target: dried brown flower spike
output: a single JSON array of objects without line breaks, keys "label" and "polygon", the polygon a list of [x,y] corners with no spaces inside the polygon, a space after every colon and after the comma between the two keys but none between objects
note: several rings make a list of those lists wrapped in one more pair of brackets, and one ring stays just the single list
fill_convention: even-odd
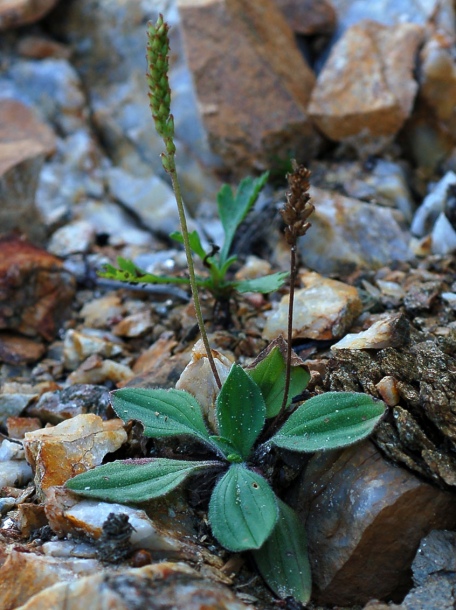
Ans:
[{"label": "dried brown flower spike", "polygon": [[287,403],[290,383],[293,321],[294,291],[297,272],[296,251],[297,239],[305,234],[311,225],[307,220],[314,210],[314,205],[310,203],[309,186],[310,170],[303,166],[298,166],[295,160],[292,160],[293,172],[287,175],[289,189],[286,194],[286,202],[280,213],[285,224],[285,237],[290,247],[290,283],[287,340],[288,348],[285,387],[281,411],[278,417],[279,424]]},{"label": "dried brown flower spike", "polygon": [[309,186],[310,170],[302,166],[298,166],[293,159],[293,172],[287,175],[289,185],[289,189],[286,194],[287,201],[281,212],[282,218],[286,225],[285,232],[285,237],[290,246],[296,245],[297,238],[304,235],[310,226],[311,226],[307,219],[314,210],[314,206],[310,203]]}]

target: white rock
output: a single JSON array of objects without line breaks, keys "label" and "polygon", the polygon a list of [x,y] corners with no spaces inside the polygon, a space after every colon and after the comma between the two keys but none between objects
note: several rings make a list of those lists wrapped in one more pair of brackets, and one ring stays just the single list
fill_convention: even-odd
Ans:
[{"label": "white rock", "polygon": [[75,370],[85,359],[94,354],[98,354],[105,357],[110,357],[122,353],[122,346],[88,332],[80,332],[69,328],[65,335],[63,349],[64,363],[65,367],[70,370]]},{"label": "white rock", "polygon": [[122,421],[117,419],[104,422],[99,416],[92,414],[82,414],[64,421],[56,426],[25,433],[24,438],[24,446],[27,460],[33,467],[35,471],[35,484],[37,488],[37,492],[42,498],[50,487],[63,485],[69,478],[101,464],[105,454],[118,450],[127,438]]},{"label": "white rock", "polygon": [[14,442],[4,439],[0,446],[0,462],[5,462],[11,460],[21,460],[25,459],[25,453],[23,447],[21,443]]},{"label": "white rock", "polygon": [[450,254],[456,250],[456,232],[444,212],[441,212],[438,217],[431,232],[432,244],[432,254],[445,255]]},{"label": "white rock", "polygon": [[434,224],[441,213],[443,212],[447,194],[448,187],[452,185],[456,185],[456,173],[449,171],[445,175],[435,186],[431,192],[427,195],[416,212],[411,225],[411,231],[415,236],[422,237],[427,234],[431,233]]},{"label": "white rock", "polygon": [[[142,567],[108,573],[97,566],[92,571],[92,575],[69,582],[61,582],[40,592],[32,597],[23,605],[13,607],[19,610],[80,610],[86,608],[92,610],[116,610],[160,608],[167,608],[191,610],[201,610],[205,608],[217,608],[229,610],[248,610],[252,608],[237,599],[233,593],[226,586],[212,580],[202,579],[199,573],[183,563],[161,562]],[[77,560],[87,562],[92,560]]]},{"label": "white rock", "polygon": [[80,203],[78,206],[78,213],[80,217],[93,225],[101,232],[108,234],[110,238],[110,245],[117,246],[127,244],[141,246],[152,246],[152,237],[149,232],[144,231],[136,227],[129,215],[116,204],[108,201],[98,201],[90,199]]},{"label": "white rock", "polygon": [[128,514],[129,522],[134,528],[130,540],[134,548],[143,548],[156,551],[175,551],[181,548],[180,543],[168,536],[160,534],[152,522],[143,510],[138,509],[115,503],[110,503],[93,500],[83,500],[64,512],[64,517],[68,523],[69,531],[78,532],[83,532],[97,538],[101,535],[103,523],[107,520],[110,513],[121,514]]},{"label": "white rock", "polygon": [[315,206],[315,211],[310,218],[311,228],[304,237],[299,239],[298,247],[303,264],[325,275],[336,273],[347,273],[359,268],[378,268],[388,264],[394,260],[402,261],[410,259],[412,255],[408,247],[408,234],[403,231],[395,219],[395,210],[343,196],[332,191],[311,187],[310,191],[311,199]]},{"label": "white rock", "polygon": [[[217,433],[217,423],[215,413],[215,403],[219,390],[210,366],[202,340],[200,339],[194,346],[192,350],[192,358],[190,362],[184,370],[175,385],[176,389],[185,390],[194,396],[201,407],[202,411],[209,423],[213,431]],[[211,350],[214,361],[222,385],[227,377],[233,363],[223,354],[216,350]]]},{"label": "white rock", "polygon": [[32,480],[33,476],[32,470],[25,460],[12,460],[10,461],[4,461],[0,462],[0,488],[9,486],[12,487],[22,487]]},{"label": "white rock", "polygon": [[57,256],[64,257],[76,253],[84,253],[88,251],[94,240],[95,234],[95,229],[92,224],[84,220],[78,220],[70,223],[60,228],[53,234],[48,246],[48,250]]},{"label": "white rock", "polygon": [[241,269],[236,273],[235,278],[237,280],[248,280],[253,279],[267,275],[271,273],[271,264],[267,261],[258,257],[253,255],[249,255],[246,259],[245,263]]},{"label": "white rock", "polygon": [[51,557],[74,558],[83,558],[85,559],[96,558],[97,550],[92,544],[78,542],[70,540],[57,540],[55,541],[50,541],[45,543],[40,547],[45,555]]},{"label": "white rock", "polygon": [[400,400],[400,396],[398,391],[396,379],[392,376],[385,376],[375,385],[381,397],[388,406],[393,407],[399,404]]},{"label": "white rock", "polygon": [[394,314],[377,321],[368,329],[358,333],[348,334],[342,339],[331,347],[331,350],[346,349],[382,349],[388,347],[396,347],[404,342],[408,337],[408,326],[402,314]]},{"label": "white rock", "polygon": [[449,304],[452,309],[456,309],[456,293],[454,292],[444,292],[439,296],[445,301]]},{"label": "white rock", "polygon": [[[28,600],[37,593],[43,592],[46,600],[48,590],[56,583],[60,583],[65,591],[69,583],[83,576],[101,572],[103,568],[102,564],[96,560],[92,559],[65,558],[61,557],[55,558],[35,553],[29,548],[26,553],[19,550],[12,550],[8,552],[0,569],[0,609],[17,608],[26,602],[28,606]],[[65,602],[55,605],[49,603],[41,608],[48,610],[63,610]],[[90,604],[78,608],[91,608]]]},{"label": "white rock", "polygon": [[113,328],[113,332],[115,335],[127,337],[138,337],[152,329],[153,323],[150,310],[143,310],[127,316]]}]

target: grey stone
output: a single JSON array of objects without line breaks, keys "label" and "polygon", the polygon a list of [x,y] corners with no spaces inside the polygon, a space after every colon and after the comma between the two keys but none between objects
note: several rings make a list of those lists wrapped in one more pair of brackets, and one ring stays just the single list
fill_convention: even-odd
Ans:
[{"label": "grey stone", "polygon": [[66,135],[70,134],[85,126],[88,116],[88,111],[85,97],[79,77],[76,71],[68,61],[63,59],[46,59],[42,60],[21,60],[14,63],[3,78],[12,80],[17,97],[28,104],[34,106],[44,120]]},{"label": "grey stone", "polygon": [[146,177],[137,177],[117,166],[107,171],[107,178],[112,197],[120,202],[139,217],[142,225],[155,232],[168,234],[179,228],[179,219],[174,194],[170,186],[157,176],[153,175]]},{"label": "grey stone", "polygon": [[422,539],[416,555],[412,565],[413,579],[416,586],[423,585],[430,576],[440,573],[447,572],[453,572],[456,579],[456,533],[443,530],[433,530],[429,535]]},{"label": "grey stone", "polygon": [[400,228],[391,209],[361,202],[355,199],[344,197],[336,193],[311,187],[310,194],[316,209],[310,218],[311,228],[299,242],[298,247],[304,264],[322,274],[326,275],[350,272],[357,268],[377,268],[395,261],[407,261],[413,256],[408,247],[408,234]]}]

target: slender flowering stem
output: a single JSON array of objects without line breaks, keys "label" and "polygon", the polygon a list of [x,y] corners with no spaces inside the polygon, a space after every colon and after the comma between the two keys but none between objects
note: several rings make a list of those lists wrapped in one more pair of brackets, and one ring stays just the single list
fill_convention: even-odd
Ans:
[{"label": "slender flowering stem", "polygon": [[155,26],[149,21],[148,28],[147,61],[149,70],[147,76],[149,92],[150,105],[157,133],[162,137],[166,151],[161,156],[163,167],[170,176],[176,200],[189,273],[189,278],[196,316],[200,332],[215,381],[220,390],[222,384],[214,360],[205,328],[199,297],[184,207],[175,163],[174,124],[173,116],[170,112],[171,93],[168,78],[168,61],[169,49],[168,24],[163,21],[163,17],[160,14]]},{"label": "slender flowering stem", "polygon": [[173,156],[168,171],[170,175],[176,199],[183,238],[186,255],[191,288],[199,330],[204,344],[210,366],[219,390],[222,386],[221,382],[214,360],[205,328],[199,298],[195,275],[194,266],[189,240],[185,212],[183,204]]},{"label": "slender flowering stem", "polygon": [[286,195],[287,201],[281,212],[282,218],[286,224],[285,237],[290,247],[290,286],[287,335],[287,352],[284,393],[281,407],[275,423],[279,423],[285,411],[287,405],[290,386],[293,320],[295,284],[297,273],[296,248],[298,237],[303,236],[311,225],[306,221],[314,210],[314,206],[310,202],[310,197],[308,193],[310,172],[304,166],[298,166],[294,160],[293,165],[293,172],[287,176],[289,184],[289,190]]}]

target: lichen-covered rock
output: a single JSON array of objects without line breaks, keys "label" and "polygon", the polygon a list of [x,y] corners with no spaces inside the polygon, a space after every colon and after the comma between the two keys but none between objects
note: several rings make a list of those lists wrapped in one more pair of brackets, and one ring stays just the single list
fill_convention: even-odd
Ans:
[{"label": "lichen-covered rock", "polygon": [[392,411],[392,417],[380,423],[373,434],[373,438],[382,451],[395,462],[402,464],[423,477],[444,487],[456,485],[456,461],[453,454],[456,443],[456,362],[453,355],[445,352],[436,341],[426,340],[412,326],[410,344],[377,350],[335,350],[326,367],[325,389],[333,391],[364,391],[378,397],[382,396],[381,380],[389,376],[399,397]]},{"label": "lichen-covered rock", "polygon": [[106,412],[110,405],[110,400],[109,393],[106,387],[86,384],[75,384],[63,389],[51,390],[42,394],[37,403],[30,406],[27,410],[28,414],[40,418],[43,422],[55,425],[79,415],[90,413],[100,416],[103,420],[108,418]]}]

